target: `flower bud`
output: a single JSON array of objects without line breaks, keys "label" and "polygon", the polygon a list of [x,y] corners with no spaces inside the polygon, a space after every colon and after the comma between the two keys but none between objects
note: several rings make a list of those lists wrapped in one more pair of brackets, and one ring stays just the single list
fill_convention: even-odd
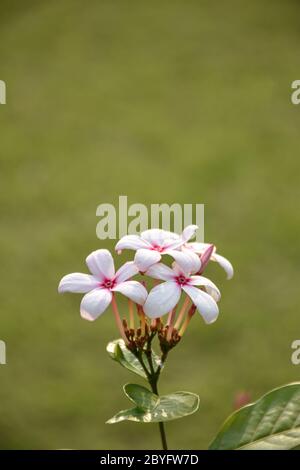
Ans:
[{"label": "flower bud", "polygon": [[213,244],[212,244],[207,247],[207,249],[200,255],[201,267],[199,273],[200,274],[202,274],[204,271],[206,267],[209,262],[212,255],[214,251],[215,247]]}]

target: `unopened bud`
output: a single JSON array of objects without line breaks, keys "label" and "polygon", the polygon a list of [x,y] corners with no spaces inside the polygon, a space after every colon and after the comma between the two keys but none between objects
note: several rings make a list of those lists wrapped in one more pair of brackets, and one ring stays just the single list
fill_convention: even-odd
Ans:
[{"label": "unopened bud", "polygon": [[201,264],[201,268],[200,269],[199,274],[202,274],[204,271],[206,267],[209,262],[212,255],[214,251],[215,247],[213,244],[210,244],[202,254],[200,257]]}]

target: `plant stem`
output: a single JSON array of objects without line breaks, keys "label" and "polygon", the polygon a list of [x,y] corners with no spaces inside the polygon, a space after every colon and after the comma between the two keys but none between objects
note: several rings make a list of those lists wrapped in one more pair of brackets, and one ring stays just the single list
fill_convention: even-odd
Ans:
[{"label": "plant stem", "polygon": [[[151,388],[152,392],[158,395],[158,389],[157,385],[159,378],[162,366],[165,361],[167,357],[167,354],[162,355],[161,364],[155,372],[152,357],[152,351],[151,344],[153,337],[151,335],[147,343],[147,347],[144,351],[148,361],[150,369],[150,373],[143,360],[143,351],[138,351],[140,352],[135,354],[140,363],[144,370],[148,381]],[[158,422],[159,428],[162,445],[163,450],[168,450],[166,435],[164,424],[163,422]]]},{"label": "plant stem", "polygon": [[[166,435],[164,424],[163,422],[158,422],[160,434],[162,445],[163,450],[168,450]],[[155,393],[157,396],[158,394],[157,381],[156,379],[153,383],[150,383],[153,393]]]},{"label": "plant stem", "polygon": [[165,432],[164,423],[162,422],[157,423],[159,424],[160,436],[161,436],[162,446],[163,450],[168,450],[167,440],[166,439],[166,434]]},{"label": "plant stem", "polygon": [[[152,358],[151,341],[149,341],[147,351],[147,356],[151,372],[149,383],[153,392],[157,395],[159,395],[158,392],[158,388],[157,384],[159,379],[161,369],[160,366],[156,372],[154,369]],[[163,450],[168,450],[166,435],[164,424],[163,422],[159,422],[159,428]]]},{"label": "plant stem", "polygon": [[146,377],[148,381],[148,383],[151,379],[151,374],[147,368],[144,362],[142,354],[143,354],[142,351],[141,351],[134,353],[134,354],[136,358],[137,358],[141,365],[145,373]]}]

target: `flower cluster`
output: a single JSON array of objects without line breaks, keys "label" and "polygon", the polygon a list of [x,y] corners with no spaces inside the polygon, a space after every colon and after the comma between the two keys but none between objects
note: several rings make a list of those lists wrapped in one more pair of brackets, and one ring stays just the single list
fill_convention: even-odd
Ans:
[{"label": "flower cluster", "polygon": [[[134,260],[126,263],[116,271],[111,253],[105,249],[100,249],[91,253],[85,261],[91,274],[74,273],[64,276],[59,285],[59,293],[69,292],[85,294],[81,301],[80,312],[84,319],[92,321],[99,318],[111,303],[119,331],[127,346],[132,350],[139,347],[143,348],[144,344],[157,333],[162,351],[170,349],[180,340],[195,312],[199,312],[207,324],[213,323],[217,319],[219,312],[217,303],[222,295],[214,283],[202,275],[210,260],[218,262],[225,269],[228,280],[234,275],[231,263],[225,258],[217,254],[213,244],[190,242],[198,227],[190,224],[180,235],[160,229],[152,229],[142,232],[140,236],[128,235],[119,240],[115,248],[118,255],[125,249],[135,250]],[[129,299],[129,322],[125,319],[121,319],[116,300],[116,293],[121,293]],[[172,261],[171,267],[161,262],[165,255],[171,256]],[[185,297],[177,315],[177,311],[182,293]],[[138,316],[138,327],[135,328],[134,309]],[[132,280],[137,274],[141,275],[142,281]],[[154,285],[148,292],[147,288],[151,279]],[[167,320],[164,325],[162,317],[168,313]]]}]

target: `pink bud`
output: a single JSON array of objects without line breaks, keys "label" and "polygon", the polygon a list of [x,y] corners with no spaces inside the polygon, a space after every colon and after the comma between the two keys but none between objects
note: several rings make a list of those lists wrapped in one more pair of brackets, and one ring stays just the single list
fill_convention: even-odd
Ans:
[{"label": "pink bud", "polygon": [[204,271],[206,267],[209,262],[212,255],[214,251],[215,247],[213,244],[210,244],[206,249],[200,256],[201,266],[199,273],[200,274],[202,274]]}]

